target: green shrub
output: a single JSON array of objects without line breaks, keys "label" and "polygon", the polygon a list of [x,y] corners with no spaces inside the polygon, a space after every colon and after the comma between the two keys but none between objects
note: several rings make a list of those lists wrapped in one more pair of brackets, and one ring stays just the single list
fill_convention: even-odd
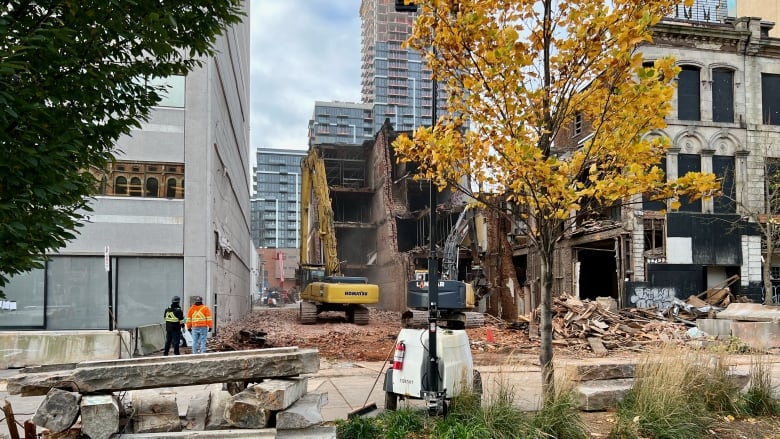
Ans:
[{"label": "green shrub", "polygon": [[337,420],[337,437],[341,439],[376,439],[381,437],[382,430],[376,418],[355,417],[347,420]]},{"label": "green shrub", "polygon": [[773,393],[774,389],[771,373],[771,365],[768,360],[763,357],[755,356],[751,358],[750,379],[750,384],[747,392],[743,395],[741,404],[746,414],[757,416],[774,416],[780,414],[780,403]]},{"label": "green shrub", "polygon": [[547,392],[540,409],[534,416],[531,422],[536,431],[546,437],[578,439],[584,439],[589,437],[588,431],[581,418],[576,398],[573,389],[573,381],[564,376],[558,376],[555,380],[552,390]]},{"label": "green shrub", "polygon": [[382,413],[378,418],[378,422],[382,427],[384,439],[403,439],[408,437],[413,433],[419,433],[423,431],[425,427],[424,417],[423,413],[419,410],[411,408],[404,408],[394,411],[387,411]]},{"label": "green shrub", "polygon": [[614,438],[648,437],[670,439],[691,439],[705,436],[706,429],[713,421],[713,416],[708,410],[708,405],[722,405],[723,391],[714,390],[709,402],[703,397],[708,391],[708,383],[717,382],[712,376],[711,370],[700,354],[680,347],[670,346],[657,353],[652,353],[644,357],[637,366],[633,388],[618,407],[618,422],[611,435]]}]

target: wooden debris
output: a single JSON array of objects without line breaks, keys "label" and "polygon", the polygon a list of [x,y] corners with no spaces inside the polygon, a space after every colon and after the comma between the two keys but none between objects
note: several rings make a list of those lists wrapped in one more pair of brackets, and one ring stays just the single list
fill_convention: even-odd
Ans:
[{"label": "wooden debris", "polygon": [[20,439],[14,415],[11,405],[6,399],[3,406],[3,411],[8,427],[9,433],[12,439]]}]

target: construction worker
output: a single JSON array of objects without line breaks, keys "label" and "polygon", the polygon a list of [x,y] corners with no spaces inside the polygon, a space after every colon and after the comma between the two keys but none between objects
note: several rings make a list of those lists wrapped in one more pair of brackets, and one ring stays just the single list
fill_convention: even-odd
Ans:
[{"label": "construction worker", "polygon": [[184,316],[183,311],[180,305],[180,296],[172,296],[171,305],[164,311],[164,316],[166,331],[166,336],[164,348],[164,355],[168,356],[171,345],[173,345],[173,350],[175,355],[180,355],[179,347],[184,327]]},{"label": "construction worker", "polygon": [[204,304],[201,296],[193,296],[194,304],[189,309],[186,318],[186,325],[193,337],[192,349],[192,353],[205,353],[206,349],[206,343],[207,333],[212,331],[213,326],[213,322],[211,310]]}]

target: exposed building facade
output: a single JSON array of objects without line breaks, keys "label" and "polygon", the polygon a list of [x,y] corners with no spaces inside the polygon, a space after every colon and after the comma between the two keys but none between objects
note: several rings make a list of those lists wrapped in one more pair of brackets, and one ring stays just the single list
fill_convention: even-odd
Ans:
[{"label": "exposed building facade", "polygon": [[[775,255],[762,255],[762,236],[750,223],[755,221],[749,213],[768,211],[765,205],[766,164],[780,156],[780,39],[768,37],[772,23],[756,18],[746,17],[717,23],[686,20],[666,19],[655,28],[653,43],[641,49],[647,63],[664,56],[673,56],[681,69],[666,128],[646,135],[667,137],[671,146],[662,164],[668,179],[673,180],[689,171],[712,172],[721,179],[724,196],[690,202],[684,198],[679,209],[672,211],[667,203],[636,199],[633,207],[610,211],[575,225],[572,232],[558,245],[553,276],[555,294],[567,293],[581,298],[612,297],[623,307],[668,307],[674,298],[683,299],[712,287],[729,285],[732,292],[762,303],[762,260],[771,265],[773,274],[780,274],[780,259]],[[528,304],[536,306],[540,289],[538,255],[520,239],[514,249],[515,261],[529,290]],[[556,148],[563,150],[577,145],[584,133],[572,127],[556,137]]]},{"label": "exposed building facade", "polygon": [[104,182],[91,204],[93,211],[79,235],[56,254],[51,254],[45,268],[12,279],[5,293],[16,302],[17,312],[2,314],[0,328],[48,329],[53,330],[129,328],[161,322],[162,313],[173,295],[181,295],[183,306],[188,306],[193,296],[200,295],[214,312],[217,326],[240,317],[251,310],[252,272],[252,245],[249,226],[249,205],[251,182],[249,147],[249,20],[225,30],[215,43],[217,53],[185,77],[165,78],[172,89],[143,125],[118,141],[116,162],[109,169],[97,172]]},{"label": "exposed building facade", "polygon": [[[760,17],[764,20],[780,25],[780,2],[761,0],[736,0],[736,16],[741,17]],[[772,37],[780,37],[780,26],[776,26],[768,31],[768,35]]]}]

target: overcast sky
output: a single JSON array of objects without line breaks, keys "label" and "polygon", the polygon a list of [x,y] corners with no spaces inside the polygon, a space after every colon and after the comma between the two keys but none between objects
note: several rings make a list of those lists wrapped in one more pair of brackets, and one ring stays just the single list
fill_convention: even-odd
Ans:
[{"label": "overcast sky", "polygon": [[251,5],[251,144],[253,152],[257,147],[307,149],[307,124],[312,115],[315,100],[331,101],[335,100],[360,102],[360,21],[359,14],[360,0],[252,0]]}]

